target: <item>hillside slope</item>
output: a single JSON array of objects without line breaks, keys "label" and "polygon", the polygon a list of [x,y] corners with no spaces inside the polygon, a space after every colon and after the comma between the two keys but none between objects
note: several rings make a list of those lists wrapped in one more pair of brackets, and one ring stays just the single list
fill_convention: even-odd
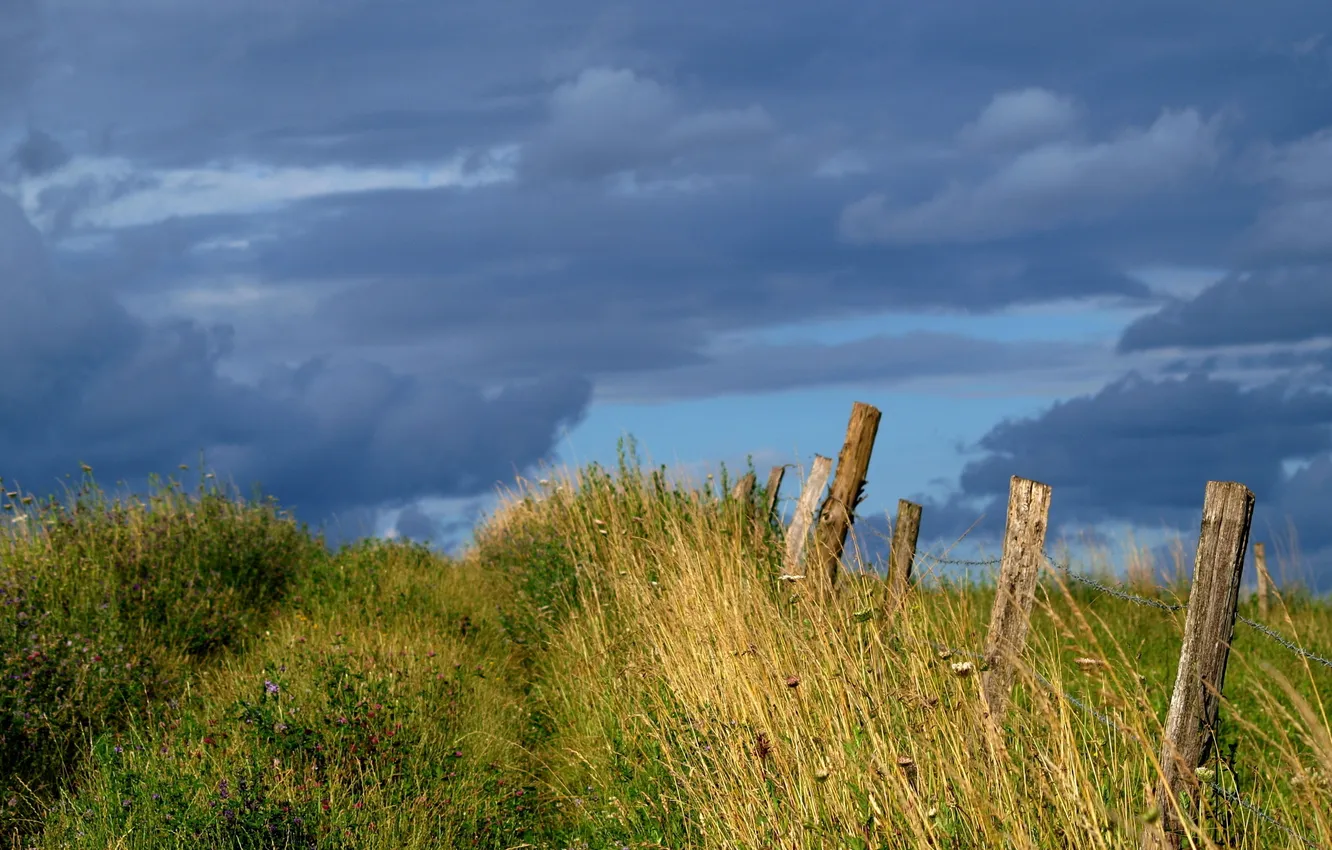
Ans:
[{"label": "hillside slope", "polygon": [[[9,596],[26,602],[4,608],[12,675],[6,682],[10,722],[40,704],[47,737],[42,770],[11,756],[5,777],[14,799],[6,823],[18,847],[590,848],[655,847],[1137,847],[1176,658],[1183,617],[1043,583],[1026,661],[1053,690],[1023,675],[1001,733],[986,732],[975,670],[964,653],[981,645],[993,592],[981,585],[922,584],[899,606],[874,575],[851,578],[838,598],[822,604],[799,582],[779,582],[778,534],[711,489],[668,490],[631,463],[613,475],[594,467],[543,484],[521,485],[459,560],[402,543],[369,542],[331,554],[270,507],[170,489],[153,504],[118,509],[93,497],[66,529],[41,517],[3,553]],[[1221,743],[1209,764],[1215,784],[1192,832],[1199,846],[1303,847],[1299,836],[1332,847],[1332,745],[1327,712],[1332,672],[1246,632],[1238,633],[1226,685]],[[1314,648],[1332,648],[1332,608],[1296,595],[1270,623]],[[1231,798],[1235,792],[1258,803],[1278,827]],[[1068,694],[1111,720],[1119,731],[1064,698]]]}]

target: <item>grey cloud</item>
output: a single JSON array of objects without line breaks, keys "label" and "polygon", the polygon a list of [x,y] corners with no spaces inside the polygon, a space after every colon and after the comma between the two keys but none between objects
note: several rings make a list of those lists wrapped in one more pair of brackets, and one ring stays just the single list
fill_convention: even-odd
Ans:
[{"label": "grey cloud", "polygon": [[41,61],[46,53],[40,3],[36,0],[0,0],[0,120],[11,109],[23,103],[30,87],[38,75]]},{"label": "grey cloud", "polygon": [[[1245,389],[1235,383],[1195,373],[1181,379],[1149,380],[1133,374],[1110,384],[1097,393],[1057,403],[1038,417],[1000,422],[976,444],[977,458],[967,463],[952,498],[932,504],[957,532],[984,510],[987,517],[986,531],[993,536],[1002,525],[1009,478],[1015,474],[1043,481],[1054,488],[1051,524],[1062,525],[1122,521],[1187,528],[1196,522],[1207,480],[1236,480],[1252,488],[1258,499],[1257,524],[1284,527],[1286,516],[1300,520],[1305,541],[1315,550],[1332,544],[1325,522],[1308,522],[1311,504],[1326,504],[1332,492],[1323,493],[1327,455],[1332,449],[1332,392],[1324,389],[1291,390],[1280,383]],[[1312,460],[1314,472],[1288,480],[1283,473],[1283,461]]]},{"label": "grey cloud", "polygon": [[406,539],[425,542],[433,541],[437,536],[439,532],[438,524],[416,505],[410,505],[400,513],[395,523],[395,528],[398,534]]},{"label": "grey cloud", "polygon": [[1251,259],[1272,261],[1277,258],[1298,262],[1315,262],[1332,260],[1332,237],[1326,224],[1332,216],[1332,197],[1293,199],[1282,201],[1262,211],[1245,237],[1244,246]]},{"label": "grey cloud", "polygon": [[990,376],[1026,372],[1048,372],[1101,366],[1105,352],[1100,347],[1059,342],[1008,343],[943,333],[913,332],[897,336],[877,336],[842,344],[749,345],[709,356],[700,364],[599,380],[598,395],[612,401],[649,401],[772,392],[840,384],[868,385],[953,376]]},{"label": "grey cloud", "polygon": [[70,154],[53,136],[39,129],[29,129],[28,134],[15,149],[11,157],[13,162],[17,165],[21,173],[30,176],[40,176],[60,168],[70,160]]},{"label": "grey cloud", "polygon": [[[574,421],[590,389],[582,376],[703,370],[715,334],[866,313],[943,308],[968,313],[1084,295],[1142,299],[1148,294],[1123,268],[1151,264],[1224,265],[1266,191],[1276,198],[1255,232],[1267,267],[1324,252],[1316,145],[1279,147],[1332,124],[1323,47],[1297,48],[1313,31],[1332,30],[1332,7],[1322,0],[1219,7],[1206,1],[1015,0],[893,6],[629,1],[608,24],[604,4],[145,0],[112,5],[50,1],[47,16],[70,72],[42,76],[36,3],[0,0],[0,106],[27,105],[74,153],[110,137],[109,149],[151,173],[206,162],[385,164],[402,168],[497,144],[525,144],[528,176],[601,176],[625,168],[659,190],[631,197],[577,181],[531,180],[519,185],[475,191],[364,193],[224,219],[197,217],[115,232],[84,232],[54,265],[82,284],[39,296],[61,306],[53,327],[63,335],[40,336],[55,308],[21,307],[40,343],[54,347],[25,365],[13,391],[28,399],[63,399],[70,417],[24,420],[85,426],[91,441],[99,421],[125,423],[101,445],[99,467],[171,467],[177,452],[220,443],[236,470],[284,488],[280,495],[302,505],[471,486],[505,464],[472,460],[473,452],[522,460],[545,450],[558,421]],[[97,295],[157,301],[159,314],[224,275],[319,304],[313,313],[271,317],[269,305],[236,313],[230,341],[200,308],[195,325],[134,320]],[[531,432],[483,443],[422,436],[443,410],[471,411],[487,429],[502,430],[480,385],[531,379],[505,404],[533,406]],[[103,386],[98,403],[111,406],[117,385],[143,376],[163,389],[136,406],[159,410],[175,392],[205,412],[156,429],[131,415],[78,407],[89,387]],[[1226,127],[1226,144],[1271,140],[1264,183],[1209,171],[1222,154],[1218,122],[1200,116],[1242,114]],[[308,363],[257,388],[217,377],[225,364]],[[387,444],[439,440],[448,465],[417,474]],[[866,171],[836,181],[805,180],[831,153],[865,151]],[[97,199],[100,187],[49,194],[38,204],[58,223]],[[837,219],[850,203],[876,190],[888,199],[860,210],[858,245],[839,240]],[[706,372],[721,387],[763,378],[742,356]],[[821,358],[829,381],[854,368],[843,351]],[[395,351],[396,368],[361,363],[363,347]],[[361,451],[389,471],[365,470],[349,457]],[[203,249],[210,242],[255,238],[248,247]],[[333,349],[347,354],[320,367],[311,355]],[[718,178],[699,190],[684,179],[699,174]],[[1195,111],[1160,114],[1161,105],[1192,105]],[[427,372],[468,376],[459,385]]]},{"label": "grey cloud", "polygon": [[1270,203],[1262,209],[1241,243],[1247,255],[1254,261],[1264,263],[1332,260],[1332,237],[1326,224],[1332,214],[1332,125],[1282,145],[1265,144],[1251,159],[1254,180],[1272,189]]},{"label": "grey cloud", "polygon": [[1268,146],[1259,165],[1259,176],[1275,182],[1290,192],[1298,194],[1323,194],[1332,192],[1332,127],[1326,127],[1283,146]]},{"label": "grey cloud", "polygon": [[1308,266],[1261,270],[1245,274],[1233,274],[1205,289],[1192,299],[1171,302],[1156,312],[1138,319],[1126,328],[1117,347],[1123,352],[1169,347],[1195,348],[1268,343],[1292,343],[1332,336],[1332,266]]},{"label": "grey cloud", "polygon": [[645,78],[628,69],[590,68],[556,88],[549,101],[549,121],[524,152],[524,168],[531,173],[591,178],[663,163],[717,146],[741,145],[765,138],[775,129],[772,119],[757,105],[725,110],[689,111],[679,101],[674,91],[654,80]]},{"label": "grey cloud", "polygon": [[1072,98],[1037,87],[1029,88],[1001,92],[995,95],[975,121],[965,126],[959,134],[959,139],[964,145],[986,149],[1024,149],[1043,142],[1065,138],[1075,127],[1080,113]]},{"label": "grey cloud", "polygon": [[882,193],[872,194],[846,207],[839,222],[841,236],[853,243],[879,242],[888,244],[982,242],[1104,217],[1132,202],[1175,188],[1218,162],[1217,123],[1205,121],[1196,110],[1164,111],[1149,128],[1126,130],[1110,141],[1093,144],[1062,142],[1044,144],[1021,153],[990,177],[971,186],[952,184],[924,203],[893,210]]},{"label": "grey cloud", "polygon": [[[753,184],[744,192],[640,200],[607,198],[591,189],[504,187],[470,195],[465,206],[451,193],[384,194],[319,202],[287,211],[287,222],[310,222],[304,230],[258,247],[253,262],[276,280],[347,281],[350,287],[325,297],[320,314],[343,340],[354,343],[401,341],[444,333],[490,339],[498,359],[510,344],[520,351],[537,340],[551,340],[582,348],[592,339],[641,334],[642,343],[665,352],[695,348],[708,333],[871,311],[936,307],[978,312],[1049,299],[1105,295],[1142,298],[1147,288],[1104,262],[1056,243],[998,249],[928,247],[847,249],[829,228],[841,191],[813,178],[802,181]],[[622,356],[632,358],[636,346],[628,339]]]},{"label": "grey cloud", "polygon": [[219,367],[234,353],[235,337],[230,326],[206,328],[186,319],[149,323],[134,318],[104,289],[68,279],[49,263],[40,235],[10,198],[0,195],[0,338],[0,358],[9,365],[0,376],[0,475],[42,493],[80,462],[90,463],[102,480],[141,482],[150,471],[165,472],[205,451],[214,468],[246,488],[254,481],[314,522],[342,510],[433,495],[470,496],[547,457],[561,428],[579,420],[592,391],[586,379],[567,375],[488,388],[429,373],[405,374],[354,357],[336,364],[314,359],[295,369],[277,369],[256,386],[224,378]]}]

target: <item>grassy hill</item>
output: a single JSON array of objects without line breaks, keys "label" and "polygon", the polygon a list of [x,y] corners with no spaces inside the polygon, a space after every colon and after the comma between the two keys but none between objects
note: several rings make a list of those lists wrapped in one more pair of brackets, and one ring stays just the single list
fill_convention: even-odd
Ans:
[{"label": "grassy hill", "polygon": [[[632,462],[612,474],[594,467],[544,483],[522,484],[458,560],[407,543],[371,542],[332,552],[270,504],[238,501],[207,481],[195,492],[168,481],[145,500],[108,500],[90,481],[62,506],[5,496],[10,535],[0,539],[3,676],[0,683],[0,824],[17,848],[357,848],[892,847],[1137,848],[1143,823],[1178,652],[1184,615],[1135,605],[1046,578],[1039,592],[1026,662],[1001,734],[982,723],[979,678],[964,651],[982,647],[993,591],[983,584],[924,584],[898,606],[875,575],[856,575],[833,602],[818,602],[801,582],[780,582],[779,534],[712,489],[663,491]],[[1244,628],[1236,633],[1209,787],[1191,835],[1197,846],[1306,847],[1301,838],[1332,848],[1332,672]],[[1269,615],[1268,624],[1324,655],[1332,650],[1332,605],[1292,593]],[[1255,802],[1279,827],[1235,799]]]}]

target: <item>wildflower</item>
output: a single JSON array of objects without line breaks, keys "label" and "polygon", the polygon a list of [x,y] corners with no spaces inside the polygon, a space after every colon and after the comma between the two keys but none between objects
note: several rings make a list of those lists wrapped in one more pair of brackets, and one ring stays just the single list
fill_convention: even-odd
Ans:
[{"label": "wildflower", "polygon": [[971,674],[974,670],[973,662],[967,661],[962,662],[955,662],[950,665],[954,673],[960,677],[965,677]]},{"label": "wildflower", "polygon": [[1080,657],[1073,660],[1084,672],[1093,672],[1108,666],[1105,661],[1088,657]]},{"label": "wildflower", "polygon": [[773,746],[765,733],[761,732],[757,735],[755,746],[755,753],[761,761],[765,760],[772,754]]},{"label": "wildflower", "polygon": [[1213,769],[1202,766],[1198,766],[1195,770],[1196,775],[1203,780],[1209,781],[1213,779],[1215,775],[1215,771]]},{"label": "wildflower", "polygon": [[270,694],[277,694],[280,689],[277,684],[269,680],[265,680],[264,685],[266,692]]}]

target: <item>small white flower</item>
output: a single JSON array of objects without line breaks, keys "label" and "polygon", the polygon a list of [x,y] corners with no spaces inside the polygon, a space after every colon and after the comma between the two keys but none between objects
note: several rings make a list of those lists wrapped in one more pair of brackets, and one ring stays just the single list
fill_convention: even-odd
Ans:
[{"label": "small white flower", "polygon": [[969,661],[964,661],[960,662],[955,662],[950,665],[954,673],[960,677],[965,677],[971,674],[974,669],[973,663]]}]

